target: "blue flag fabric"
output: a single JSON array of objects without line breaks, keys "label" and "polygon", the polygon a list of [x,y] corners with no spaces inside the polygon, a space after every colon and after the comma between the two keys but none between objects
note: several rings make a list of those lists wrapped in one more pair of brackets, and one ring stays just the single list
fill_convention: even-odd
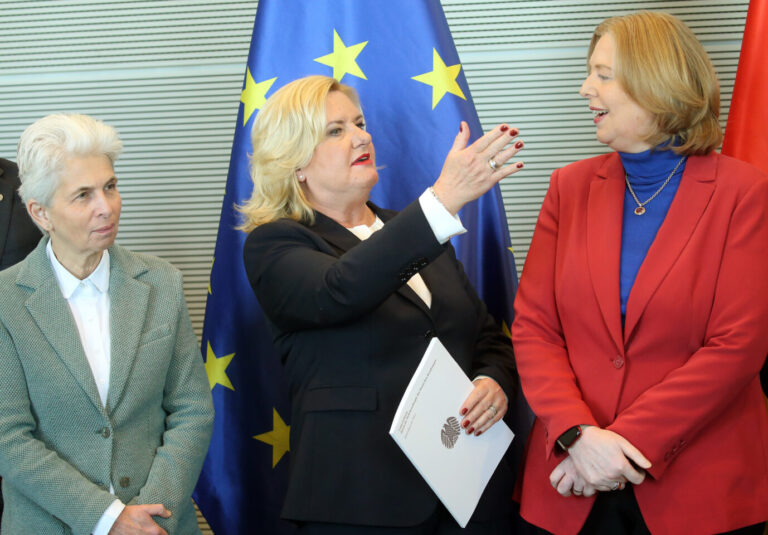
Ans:
[{"label": "blue flag fabric", "polygon": [[[287,480],[289,403],[267,324],[247,281],[241,256],[246,235],[234,228],[239,221],[233,207],[250,197],[252,185],[248,170],[251,124],[265,98],[287,82],[311,74],[325,74],[357,89],[377,153],[377,164],[383,166],[370,200],[385,208],[402,209],[436,180],[462,120],[469,124],[473,142],[482,132],[452,37],[439,0],[312,0],[260,0],[257,13],[238,116],[212,272],[203,333],[203,351],[216,409],[215,432],[194,498],[216,534],[289,533],[292,527],[278,519]],[[517,279],[499,187],[464,208],[460,216],[468,232],[453,241],[468,276],[498,322],[510,326]]]}]

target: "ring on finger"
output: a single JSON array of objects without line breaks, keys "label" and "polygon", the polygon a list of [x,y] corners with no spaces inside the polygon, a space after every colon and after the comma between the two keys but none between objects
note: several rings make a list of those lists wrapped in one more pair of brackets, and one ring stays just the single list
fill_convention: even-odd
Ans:
[{"label": "ring on finger", "polygon": [[572,489],[572,493],[577,496],[579,496],[583,495],[583,491],[582,490]]},{"label": "ring on finger", "polygon": [[619,489],[621,486],[621,482],[617,481],[615,481],[612,486],[611,489],[613,491],[619,490]]},{"label": "ring on finger", "polygon": [[495,418],[498,412],[497,408],[492,404],[486,409],[491,412],[491,417],[494,418]]},{"label": "ring on finger", "polygon": [[498,165],[498,163],[492,158],[491,157],[488,161],[488,164],[492,171],[494,171],[497,169]]}]

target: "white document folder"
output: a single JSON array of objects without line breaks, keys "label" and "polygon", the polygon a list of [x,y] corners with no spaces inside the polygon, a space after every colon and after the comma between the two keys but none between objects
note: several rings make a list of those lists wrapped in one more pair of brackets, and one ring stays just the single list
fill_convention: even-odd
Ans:
[{"label": "white document folder", "polygon": [[473,389],[473,384],[437,338],[433,338],[405,392],[397,410],[390,429],[390,434],[461,527],[466,527],[490,478],[515,435],[504,422],[500,421],[478,437],[466,434],[460,426],[462,419],[459,413],[462,404]]}]

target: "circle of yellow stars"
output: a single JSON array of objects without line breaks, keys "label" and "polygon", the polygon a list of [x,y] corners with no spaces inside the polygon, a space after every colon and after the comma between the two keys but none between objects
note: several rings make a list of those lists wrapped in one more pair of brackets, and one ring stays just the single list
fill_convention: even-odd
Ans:
[{"label": "circle of yellow stars", "polygon": [[[433,47],[432,70],[412,77],[416,81],[431,86],[432,90],[432,107],[433,111],[446,94],[452,94],[466,100],[465,96],[457,80],[462,68],[460,63],[447,66],[437,51]],[[357,59],[369,41],[365,41],[347,46],[334,28],[333,33],[333,52],[314,59],[314,61],[332,68],[332,76],[340,82],[346,74],[367,80],[365,74],[358,63]],[[240,101],[244,104],[243,117],[243,126],[245,126],[255,111],[261,108],[266,101],[266,95],[278,77],[256,82],[249,68],[247,68],[244,88],[241,93]]]}]

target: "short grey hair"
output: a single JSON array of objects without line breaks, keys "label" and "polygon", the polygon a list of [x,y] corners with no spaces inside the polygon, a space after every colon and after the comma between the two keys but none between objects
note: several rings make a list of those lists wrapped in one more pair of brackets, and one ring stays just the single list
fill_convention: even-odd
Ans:
[{"label": "short grey hair", "polygon": [[17,151],[17,162],[21,184],[19,194],[25,203],[33,199],[45,207],[49,207],[60,181],[60,174],[64,167],[66,160],[73,157],[106,156],[113,166],[122,151],[122,143],[115,128],[87,115],[58,113],[46,116],[31,124],[21,135]]}]

